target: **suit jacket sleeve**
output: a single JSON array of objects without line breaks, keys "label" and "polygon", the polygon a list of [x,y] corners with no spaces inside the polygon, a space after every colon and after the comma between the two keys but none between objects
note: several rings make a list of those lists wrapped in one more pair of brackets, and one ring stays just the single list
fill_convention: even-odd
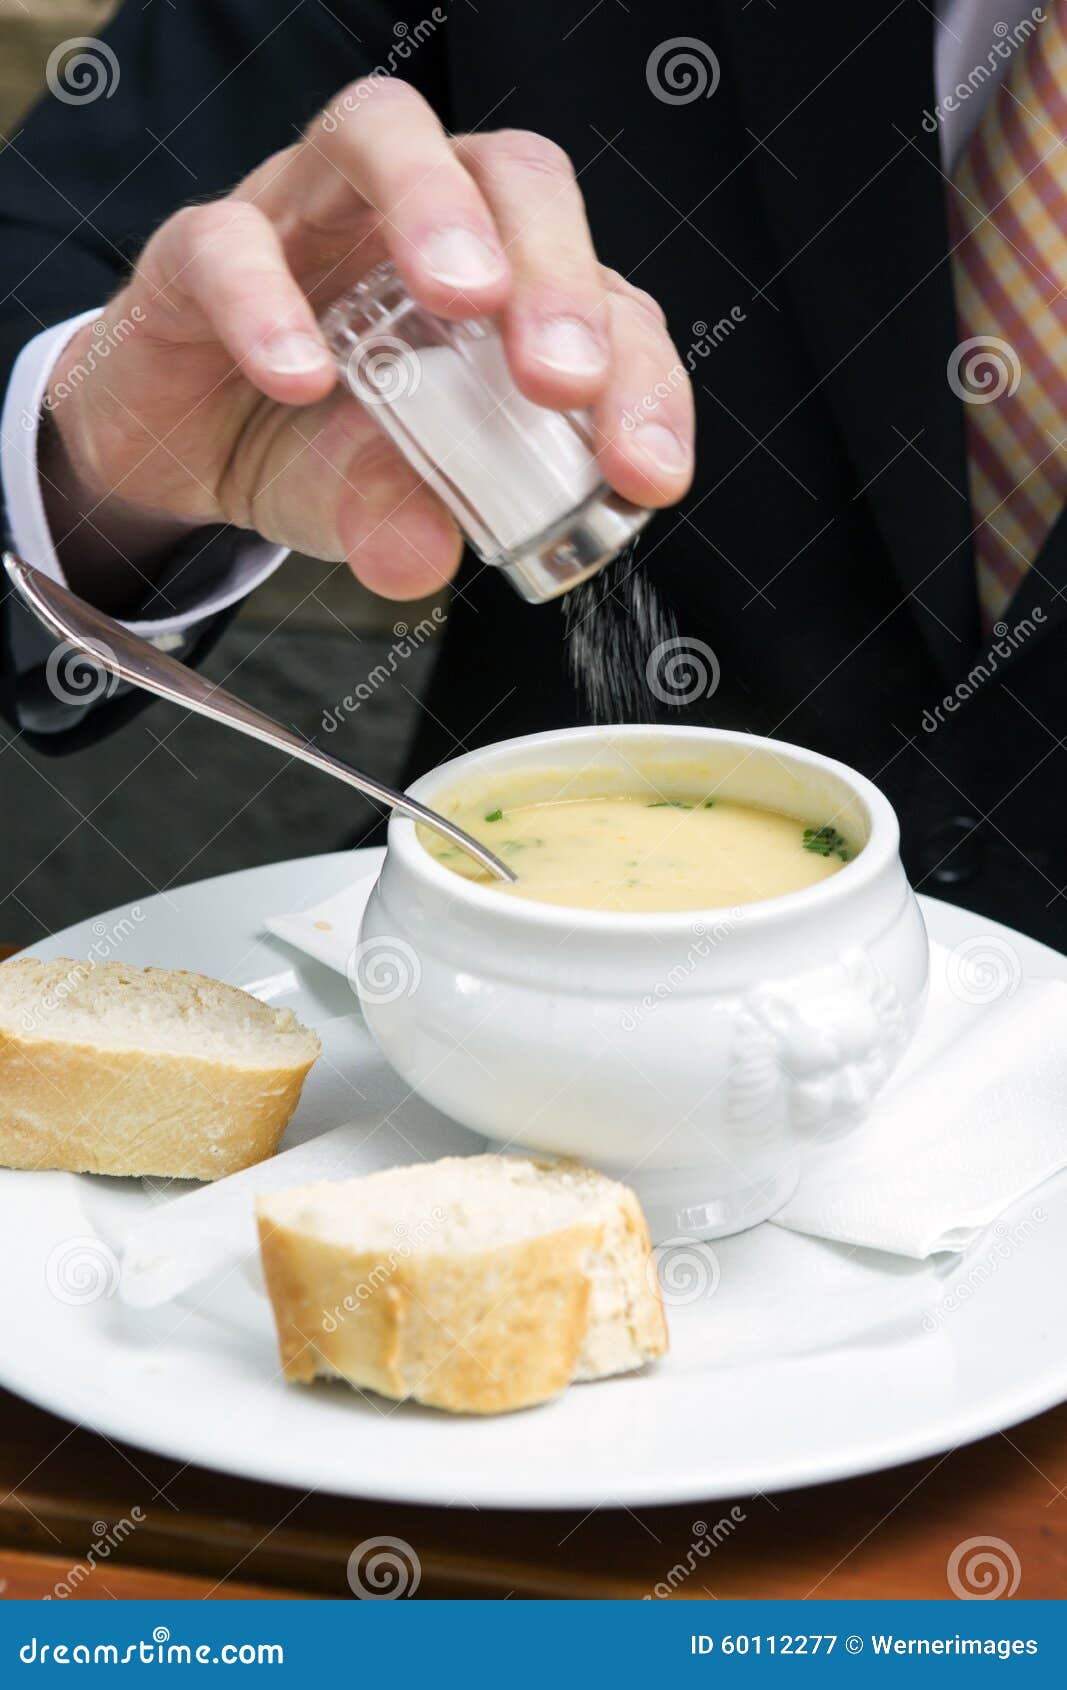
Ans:
[{"label": "suit jacket sleeve", "polygon": [[[114,293],[152,231],[183,203],[220,196],[267,155],[292,144],[305,123],[352,79],[376,69],[416,83],[445,119],[443,8],[434,8],[435,28],[428,31],[423,13],[377,0],[308,0],[295,8],[286,0],[185,0],[179,8],[128,1],[99,39],[100,92],[85,100],[88,83],[71,76],[44,95],[0,153],[0,393],[5,390],[19,352],[42,328],[82,312]],[[19,707],[25,685],[12,664],[15,612],[7,595],[0,607],[0,710],[44,750],[71,750],[130,716],[135,701],[119,697],[51,719]],[[220,630],[202,627],[190,655],[200,657]]]}]

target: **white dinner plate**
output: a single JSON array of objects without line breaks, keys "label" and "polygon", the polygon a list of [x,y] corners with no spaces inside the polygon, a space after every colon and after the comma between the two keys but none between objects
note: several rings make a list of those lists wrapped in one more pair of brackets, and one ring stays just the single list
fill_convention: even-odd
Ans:
[{"label": "white dinner plate", "polygon": [[[741,1495],[851,1475],[943,1450],[1009,1425],[1067,1397],[1067,1349],[1062,1342],[1067,1282],[1067,1174],[1049,1182],[1008,1213],[962,1258],[919,1264],[799,1237],[769,1224],[667,1265],[665,1289],[672,1342],[670,1358],[641,1374],[575,1388],[547,1406],[498,1418],[458,1417],[355,1393],[339,1382],[287,1387],[279,1375],[269,1306],[247,1281],[239,1297],[208,1290],[146,1313],[126,1308],[100,1264],[128,1224],[189,1187],[54,1173],[0,1171],[0,1382],[56,1414],[173,1458],[301,1488],[425,1503],[554,1508],[650,1504]],[[209,880],[79,924],[31,949],[40,957],[101,955],[203,971],[293,1008],[324,1040],[285,1145],[354,1119],[365,1128],[365,1167],[377,1166],[394,1141],[411,1157],[481,1144],[412,1097],[375,1053],[346,980],[263,931],[264,917],[317,903],[369,868],[368,852],[303,859]],[[994,931],[1014,947],[1025,973],[1067,979],[1067,958],[962,910],[927,899],[922,901],[932,937],[948,946]]]}]

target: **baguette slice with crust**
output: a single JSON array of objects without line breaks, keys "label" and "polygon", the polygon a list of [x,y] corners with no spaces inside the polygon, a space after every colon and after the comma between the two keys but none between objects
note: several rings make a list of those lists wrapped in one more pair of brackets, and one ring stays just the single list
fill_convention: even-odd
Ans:
[{"label": "baguette slice with crust", "polygon": [[579,1164],[485,1155],[394,1168],[347,1182],[316,1184],[261,1196],[256,1203],[262,1254],[286,1377],[306,1383],[318,1375],[341,1376],[354,1386],[459,1412],[496,1413],[540,1403],[573,1382],[628,1371],[667,1351],[667,1333],[645,1218],[632,1191]]},{"label": "baguette slice with crust", "polygon": [[240,1170],[273,1154],[298,1101],[303,1081],[319,1051],[319,1041],[286,1010],[273,1009],[241,990],[197,974],[160,968],[136,968],[122,962],[14,959],[0,965],[0,1166],[209,1180]]}]

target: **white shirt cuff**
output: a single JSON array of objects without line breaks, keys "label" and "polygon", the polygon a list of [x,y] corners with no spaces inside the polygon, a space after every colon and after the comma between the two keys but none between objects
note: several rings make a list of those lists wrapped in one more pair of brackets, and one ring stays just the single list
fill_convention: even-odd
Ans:
[{"label": "white shirt cuff", "polygon": [[[0,476],[12,546],[27,562],[60,583],[66,585],[45,513],[38,468],[38,436],[43,404],[56,361],[79,328],[101,316],[99,307],[45,330],[28,343],[19,355],[9,383],[0,424]],[[180,613],[144,620],[128,620],[123,624],[135,632],[163,643],[161,636],[180,635],[239,601],[276,570],[288,551],[251,534],[237,539],[226,567],[217,580]]]}]

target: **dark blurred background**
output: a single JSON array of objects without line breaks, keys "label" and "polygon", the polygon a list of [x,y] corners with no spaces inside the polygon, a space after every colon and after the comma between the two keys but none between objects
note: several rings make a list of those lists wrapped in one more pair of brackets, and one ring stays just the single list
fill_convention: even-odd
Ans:
[{"label": "dark blurred background", "polygon": [[[4,819],[0,874],[0,943],[24,945],[96,911],[137,900],[156,890],[242,867],[351,845],[376,824],[378,812],[357,795],[236,735],[154,703],[135,722],[75,757],[51,758],[35,754],[5,725],[0,727],[0,777]],[[203,667],[207,675],[277,718],[320,740],[326,749],[389,781],[398,780],[434,655],[435,601],[406,605],[379,600],[361,588],[346,568],[295,555],[247,600]],[[0,0],[0,134],[16,138],[21,117],[39,95],[50,50],[71,36],[96,34],[116,8],[115,0]],[[349,696],[358,700],[333,733],[323,736],[321,719]]]}]

